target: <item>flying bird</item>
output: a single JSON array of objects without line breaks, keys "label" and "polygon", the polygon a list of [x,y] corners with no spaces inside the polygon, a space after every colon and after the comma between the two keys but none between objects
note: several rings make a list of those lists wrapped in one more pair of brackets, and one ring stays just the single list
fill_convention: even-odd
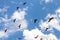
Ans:
[{"label": "flying bird", "polygon": [[5,32],[6,34],[7,30],[6,28],[4,32]]},{"label": "flying bird", "polygon": [[48,22],[49,22],[53,19],[55,18],[53,17],[51,17]]},{"label": "flying bird", "polygon": [[19,8],[20,7],[17,7],[17,11]]},{"label": "flying bird", "polygon": [[46,28],[45,31],[46,31],[50,28]]},{"label": "flying bird", "polygon": [[39,40],[44,40],[42,38]]},{"label": "flying bird", "polygon": [[37,35],[35,38],[37,38],[39,36]]},{"label": "flying bird", "polygon": [[34,19],[34,23],[38,22],[37,21],[37,19]]},{"label": "flying bird", "polygon": [[18,40],[21,40],[21,38],[18,38]]},{"label": "flying bird", "polygon": [[15,22],[17,20],[15,19],[12,21]]},{"label": "flying bird", "polygon": [[24,2],[23,5],[24,5],[28,2]]},{"label": "flying bird", "polygon": [[20,30],[21,24],[17,27],[19,27]]}]

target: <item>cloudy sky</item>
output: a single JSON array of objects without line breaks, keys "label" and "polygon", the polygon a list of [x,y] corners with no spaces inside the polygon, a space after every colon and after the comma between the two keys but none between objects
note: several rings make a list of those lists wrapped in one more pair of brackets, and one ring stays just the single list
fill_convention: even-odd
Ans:
[{"label": "cloudy sky", "polygon": [[[0,0],[0,40],[60,40],[60,0]],[[35,19],[37,19],[36,22],[35,21],[34,23]]]}]

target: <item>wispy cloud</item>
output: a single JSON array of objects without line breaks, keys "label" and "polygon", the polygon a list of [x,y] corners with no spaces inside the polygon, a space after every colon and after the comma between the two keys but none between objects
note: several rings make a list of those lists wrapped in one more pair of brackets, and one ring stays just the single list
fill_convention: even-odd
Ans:
[{"label": "wispy cloud", "polygon": [[[55,28],[56,30],[60,31],[60,17],[59,16],[60,15],[59,9],[56,10],[55,12],[56,12],[56,14],[48,14],[45,19],[46,19],[46,21],[44,21],[42,20],[42,21],[40,21],[40,25],[39,26],[41,27],[41,29],[46,28],[48,27],[49,29],[51,28]],[[50,22],[48,22],[51,17],[54,17],[54,19],[51,20]],[[51,27],[49,28],[49,27]]]},{"label": "wispy cloud", "polygon": [[5,6],[2,8],[0,8],[0,13],[4,13],[8,11],[9,6]]},{"label": "wispy cloud", "polygon": [[52,0],[40,0],[40,5],[44,4],[43,3],[47,4],[48,3],[52,3],[54,1]]},{"label": "wispy cloud", "polygon": [[[42,40],[58,40],[57,37],[54,34],[51,33],[50,34],[44,34],[39,30],[37,28],[29,31],[29,30],[24,30],[23,35],[24,36],[24,40],[41,40],[42,39]],[[37,36],[37,38],[35,38]],[[37,35],[38,35],[38,36]]]},{"label": "wispy cloud", "polygon": [[53,2],[53,0],[45,0],[45,3]]},{"label": "wispy cloud", "polygon": [[4,37],[8,37],[7,33],[3,32],[5,31],[0,31],[0,38]]},{"label": "wispy cloud", "polygon": [[[18,10],[14,12],[12,16],[10,17],[12,18],[8,18],[8,17],[7,13],[4,18],[2,17],[0,17],[1,21],[1,23],[2,21],[4,26],[4,30],[7,29],[6,35],[3,30],[2,32],[1,30],[0,35],[0,36],[2,39],[4,35],[5,38],[7,34],[8,36],[11,35],[11,34],[16,32],[19,31],[23,30],[27,28],[28,24],[27,20],[25,18],[26,12],[24,8],[23,10],[22,10],[18,12]],[[21,24],[20,30],[18,26],[20,25]],[[14,23],[13,20],[16,19],[16,21]]]}]

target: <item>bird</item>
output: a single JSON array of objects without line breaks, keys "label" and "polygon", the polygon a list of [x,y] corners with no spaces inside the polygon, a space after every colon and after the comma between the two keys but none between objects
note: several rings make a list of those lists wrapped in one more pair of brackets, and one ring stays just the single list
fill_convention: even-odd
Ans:
[{"label": "bird", "polygon": [[17,27],[19,27],[20,30],[21,24]]},{"label": "bird", "polygon": [[6,28],[4,32],[5,32],[6,34],[7,30]]},{"label": "bird", "polygon": [[49,22],[53,19],[55,18],[53,17],[51,17],[48,22]]},{"label": "bird", "polygon": [[39,36],[37,35],[35,38],[37,38]]},{"label": "bird", "polygon": [[18,40],[21,40],[21,38],[18,38]]},{"label": "bird", "polygon": [[15,22],[17,20],[15,19],[12,21]]},{"label": "bird", "polygon": [[50,28],[46,28],[45,31],[46,31]]},{"label": "bird", "polygon": [[24,5],[28,2],[24,2],[23,5]]},{"label": "bird", "polygon": [[37,21],[37,19],[34,19],[34,23],[38,22]]},{"label": "bird", "polygon": [[20,7],[17,7],[17,11],[19,8]]},{"label": "bird", "polygon": [[43,40],[41,37],[40,40]]}]

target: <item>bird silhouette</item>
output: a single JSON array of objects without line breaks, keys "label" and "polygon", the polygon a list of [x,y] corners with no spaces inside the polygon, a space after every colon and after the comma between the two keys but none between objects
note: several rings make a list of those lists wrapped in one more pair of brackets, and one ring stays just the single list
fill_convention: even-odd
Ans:
[{"label": "bird silhouette", "polygon": [[46,31],[50,28],[46,28],[45,31]]},{"label": "bird silhouette", "polygon": [[41,37],[40,40],[43,40]]},{"label": "bird silhouette", "polygon": [[49,22],[53,19],[55,18],[53,17],[51,17],[48,22]]},{"label": "bird silhouette", "polygon": [[23,5],[24,5],[28,2],[24,2]]},{"label": "bird silhouette", "polygon": [[17,20],[15,19],[12,21],[15,22]]},{"label": "bird silhouette", "polygon": [[4,32],[7,32],[7,30],[6,28]]},{"label": "bird silhouette", "polygon": [[21,40],[21,38],[18,38],[18,40]]},{"label": "bird silhouette", "polygon": [[21,24],[17,27],[19,27],[20,30]]},{"label": "bird silhouette", "polygon": [[37,19],[34,19],[34,23],[38,22],[37,21]]},{"label": "bird silhouette", "polygon": [[20,7],[17,7],[17,11],[19,8]]}]

